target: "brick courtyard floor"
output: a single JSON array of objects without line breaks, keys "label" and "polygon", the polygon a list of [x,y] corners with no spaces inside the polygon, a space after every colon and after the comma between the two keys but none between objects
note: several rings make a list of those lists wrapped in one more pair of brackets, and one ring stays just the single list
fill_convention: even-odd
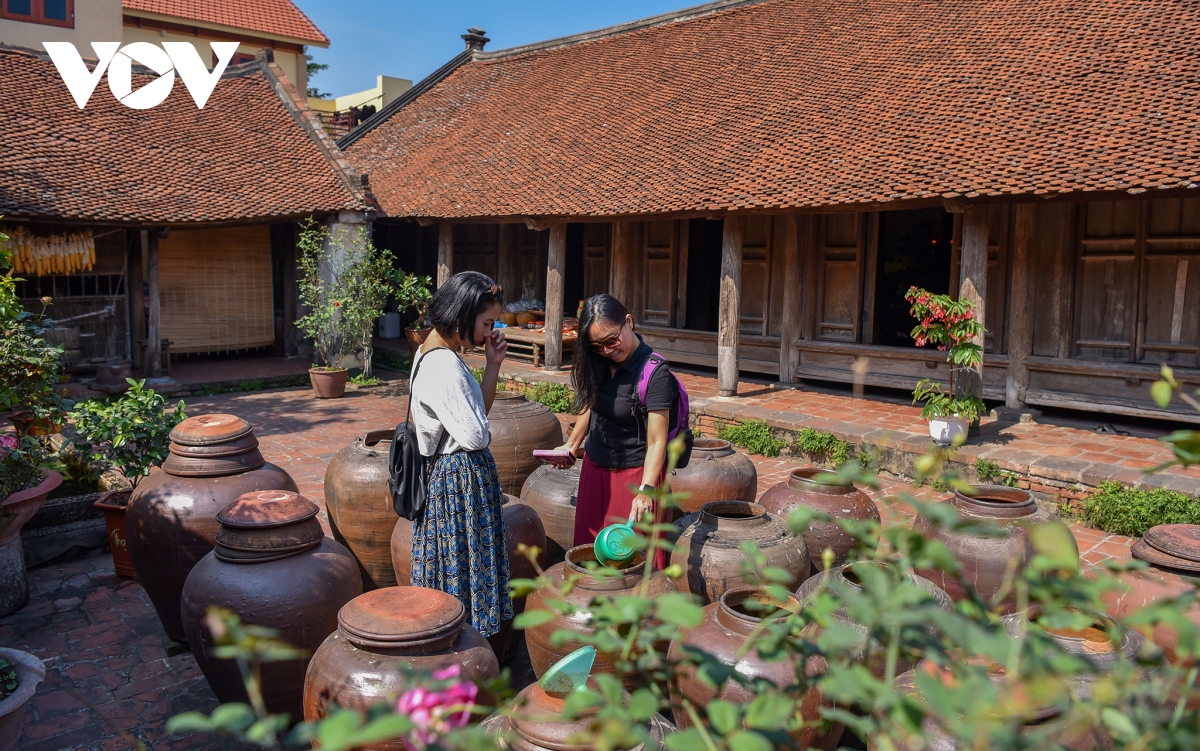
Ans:
[{"label": "brick courtyard floor", "polygon": [[[144,592],[136,582],[116,577],[106,551],[31,569],[31,601],[23,610],[0,619],[0,645],[33,652],[47,663],[47,679],[26,709],[27,725],[19,747],[24,751],[110,750],[132,748],[136,737],[150,749],[233,749],[241,746],[207,737],[167,738],[163,726],[170,715],[189,710],[211,710],[216,703],[190,653],[168,654],[168,644]],[[303,493],[323,504],[323,475],[329,459],[358,435],[370,430],[391,427],[404,418],[405,403],[396,382],[370,390],[356,391],[339,400],[317,401],[308,390],[277,390],[187,399],[189,415],[230,411],[253,423],[264,455],[290,472]],[[746,404],[756,409],[768,404],[812,411],[812,425],[851,421],[848,398],[809,397],[804,391],[747,390]],[[1073,526],[1084,560],[1096,565],[1107,559],[1128,560],[1130,539]],[[903,480],[885,479],[883,492],[873,492],[887,523],[904,523],[912,514],[903,504],[886,501],[883,496],[909,491],[926,500],[945,497],[926,488],[915,492]],[[805,463],[798,459],[753,457],[759,472],[759,492],[785,479],[792,469]],[[887,404],[873,413],[898,430],[913,420],[912,410]],[[1156,457],[1145,439],[1120,441],[1108,436],[1094,442],[1108,451],[1127,442]],[[690,390],[703,398],[706,379],[685,375]],[[1092,442],[1087,434],[1070,436],[1077,442]],[[1013,442],[1023,441],[1020,431],[1011,434]]]}]

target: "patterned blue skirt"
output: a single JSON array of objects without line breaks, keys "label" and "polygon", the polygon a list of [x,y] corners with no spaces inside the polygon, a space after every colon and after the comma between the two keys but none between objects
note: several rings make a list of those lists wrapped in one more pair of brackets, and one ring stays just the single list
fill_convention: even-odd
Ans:
[{"label": "patterned blue skirt", "polygon": [[472,625],[486,637],[499,632],[501,621],[513,619],[513,609],[508,590],[509,571],[502,513],[503,497],[494,460],[488,449],[473,452],[459,452],[438,457],[431,469],[427,504],[422,517],[414,526],[411,562],[411,584],[445,591],[463,601]]}]

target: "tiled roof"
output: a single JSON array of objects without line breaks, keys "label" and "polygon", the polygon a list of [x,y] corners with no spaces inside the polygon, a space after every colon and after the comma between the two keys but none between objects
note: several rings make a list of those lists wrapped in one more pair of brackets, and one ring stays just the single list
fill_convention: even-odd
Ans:
[{"label": "tiled roof", "polygon": [[[116,100],[102,81],[83,110],[77,107],[53,64],[42,54],[0,46],[0,101],[22,103],[9,108],[0,139],[0,216],[41,216],[138,223],[226,222],[366,208],[359,180],[276,65],[259,61],[228,70],[200,111],[178,78],[167,101],[149,110],[132,110]],[[152,77],[134,73],[134,90]]]},{"label": "tiled roof", "polygon": [[226,26],[265,34],[288,37],[326,46],[330,41],[301,10],[288,0],[122,0],[123,9],[130,11],[140,11]]},{"label": "tiled roof", "polygon": [[373,192],[389,215],[434,217],[607,216],[673,212],[805,208],[965,197],[1195,187],[1200,180],[1200,0],[767,0],[588,39],[475,56],[377,125],[342,142],[350,162],[370,176]]}]

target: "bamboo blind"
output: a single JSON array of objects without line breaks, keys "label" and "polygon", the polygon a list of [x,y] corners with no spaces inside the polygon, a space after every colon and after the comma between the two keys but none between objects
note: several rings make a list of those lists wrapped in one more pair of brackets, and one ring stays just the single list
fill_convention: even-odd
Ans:
[{"label": "bamboo blind", "polygon": [[171,352],[206,353],[268,346],[274,343],[273,293],[269,228],[265,225],[174,232],[159,242],[161,336],[172,341]]}]

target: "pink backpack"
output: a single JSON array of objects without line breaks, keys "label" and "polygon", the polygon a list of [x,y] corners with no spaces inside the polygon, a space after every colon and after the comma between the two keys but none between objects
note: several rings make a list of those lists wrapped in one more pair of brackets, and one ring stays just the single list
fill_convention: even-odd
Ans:
[{"label": "pink backpack", "polygon": [[[694,436],[690,428],[690,413],[688,393],[684,385],[672,371],[670,374],[675,381],[678,395],[677,414],[675,423],[669,427],[668,440],[673,440],[679,435],[683,434],[685,448],[676,465],[676,469],[685,468],[689,463],[694,441]],[[639,376],[636,392],[636,408],[641,415],[645,415],[648,411],[645,407],[650,380],[659,367],[667,365],[665,358],[653,351],[646,361]]]}]

